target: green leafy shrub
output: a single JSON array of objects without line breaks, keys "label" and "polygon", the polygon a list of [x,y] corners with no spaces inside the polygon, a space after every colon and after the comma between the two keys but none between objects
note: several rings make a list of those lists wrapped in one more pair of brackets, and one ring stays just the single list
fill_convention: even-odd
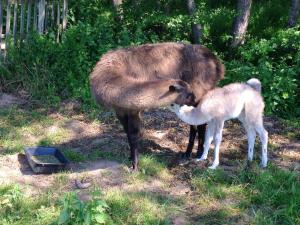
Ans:
[{"label": "green leafy shrub", "polygon": [[299,77],[300,69],[300,44],[300,32],[296,29],[278,31],[270,40],[263,39],[259,41],[254,40],[250,41],[239,49],[234,60],[228,61],[226,64],[227,72],[224,83],[229,83],[235,81],[245,81],[251,77],[255,77],[261,80],[263,89],[263,94],[266,104],[266,111],[269,113],[274,113],[281,116],[286,116],[299,115],[300,111],[300,95],[299,91],[300,83]]},{"label": "green leafy shrub", "polygon": [[92,198],[90,201],[84,202],[78,198],[77,193],[73,192],[67,193],[62,201],[63,208],[58,219],[58,224],[65,225],[71,224],[74,225],[78,224],[79,225],[83,224],[87,225],[106,224],[113,224],[111,219],[107,211],[108,207],[107,203],[101,199],[101,195],[100,191],[94,191],[92,194]]}]

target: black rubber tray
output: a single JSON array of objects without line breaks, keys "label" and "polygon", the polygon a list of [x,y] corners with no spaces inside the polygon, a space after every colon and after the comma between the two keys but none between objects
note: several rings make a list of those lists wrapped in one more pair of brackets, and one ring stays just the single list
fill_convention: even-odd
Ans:
[{"label": "black rubber tray", "polygon": [[[42,174],[40,173],[46,174],[53,173],[57,172],[61,170],[64,170],[69,162],[66,158],[58,149],[51,147],[29,147],[25,148],[25,154],[30,166],[35,173]],[[60,163],[51,163],[53,162],[45,163],[47,162],[40,163],[32,159],[33,156],[37,156],[39,155],[51,155],[55,157],[59,162]]]}]

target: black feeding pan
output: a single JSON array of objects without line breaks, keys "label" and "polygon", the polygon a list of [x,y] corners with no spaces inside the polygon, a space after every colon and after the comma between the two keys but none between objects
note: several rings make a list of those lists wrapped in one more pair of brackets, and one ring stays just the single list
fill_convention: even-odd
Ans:
[{"label": "black feeding pan", "polygon": [[62,153],[62,152],[55,148],[51,147],[28,147],[26,148],[25,149],[25,154],[30,166],[34,172],[39,174],[46,173],[46,174],[53,173],[57,172],[64,169],[69,162],[66,158]]}]

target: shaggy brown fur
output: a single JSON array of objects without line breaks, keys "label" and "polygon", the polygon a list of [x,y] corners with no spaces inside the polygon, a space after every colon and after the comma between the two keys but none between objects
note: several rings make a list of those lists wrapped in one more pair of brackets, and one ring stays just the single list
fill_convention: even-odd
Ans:
[{"label": "shaggy brown fur", "polygon": [[165,95],[169,90],[170,85],[178,83],[178,79],[185,81],[191,85],[191,88],[196,97],[196,102],[199,101],[204,94],[215,86],[218,80],[222,79],[224,75],[224,67],[216,57],[205,47],[198,45],[192,45],[177,43],[162,43],[160,44],[150,44],[111,51],[102,56],[91,74],[90,79],[93,94],[98,103],[108,106],[117,107],[127,109],[141,110],[168,105],[176,100],[177,95],[173,94],[169,95]]},{"label": "shaggy brown fur", "polygon": [[[174,102],[180,105],[184,104],[193,105],[198,103],[206,92],[214,87],[218,81],[224,77],[224,65],[208,49],[202,46],[179,43],[162,43],[158,44],[149,44],[110,51],[102,56],[90,76],[90,82],[93,95],[98,103],[115,109],[119,120],[122,124],[127,135],[130,146],[134,169],[137,169],[137,164],[138,144],[140,136],[141,121],[139,116],[141,111],[152,108],[169,105]],[[190,155],[195,137],[197,131],[191,129],[190,143],[186,154]],[[202,143],[199,148],[203,149]]]}]

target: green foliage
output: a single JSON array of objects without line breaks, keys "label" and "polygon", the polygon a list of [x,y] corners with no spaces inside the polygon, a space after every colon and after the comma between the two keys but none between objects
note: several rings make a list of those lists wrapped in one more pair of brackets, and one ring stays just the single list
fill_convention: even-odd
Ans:
[{"label": "green foliage", "polygon": [[11,186],[7,186],[3,188],[1,188],[0,193],[1,193],[0,202],[0,206],[1,214],[7,214],[12,212],[20,207],[19,201],[22,195],[20,190],[18,186],[14,186],[10,187]]},{"label": "green foliage", "polygon": [[34,225],[47,224],[51,224],[58,215],[57,214],[58,210],[54,206],[50,204],[49,197],[46,193],[38,197],[29,198],[25,196],[19,186],[15,185],[0,185],[0,224],[7,225],[19,225],[30,224]]},{"label": "green foliage", "polygon": [[235,81],[245,81],[252,77],[258,78],[262,82],[263,92],[266,104],[266,112],[270,113],[274,113],[281,116],[285,116],[300,115],[300,95],[299,91],[300,83],[299,77],[300,69],[300,44],[300,32],[296,29],[290,29],[286,30],[280,30],[269,40],[262,39],[260,40],[251,40],[246,44],[238,49],[234,59],[226,63],[227,72],[224,83],[227,83]]},{"label": "green foliage", "polygon": [[265,171],[256,166],[246,169],[242,168],[229,176],[229,175],[224,172],[219,170],[213,171],[204,171],[196,169],[193,174],[192,179],[192,184],[200,195],[202,200],[210,196],[214,199],[222,199],[226,196],[233,196],[235,201],[239,201],[238,208],[245,210],[251,208],[253,215],[251,224],[299,224],[300,220],[300,214],[298,208],[300,203],[300,199],[299,195],[300,191],[300,181],[297,173],[282,170],[277,167],[271,165]]},{"label": "green foliage", "polygon": [[85,224],[83,225],[102,224],[113,224],[111,220],[110,216],[107,211],[109,207],[105,201],[101,197],[101,191],[97,190],[92,193],[92,198],[90,201],[84,202],[80,200],[75,192],[71,192],[66,194],[62,201],[63,208],[59,216],[58,220],[58,224],[62,225],[66,225],[70,224],[74,225],[79,224],[77,225]]}]

